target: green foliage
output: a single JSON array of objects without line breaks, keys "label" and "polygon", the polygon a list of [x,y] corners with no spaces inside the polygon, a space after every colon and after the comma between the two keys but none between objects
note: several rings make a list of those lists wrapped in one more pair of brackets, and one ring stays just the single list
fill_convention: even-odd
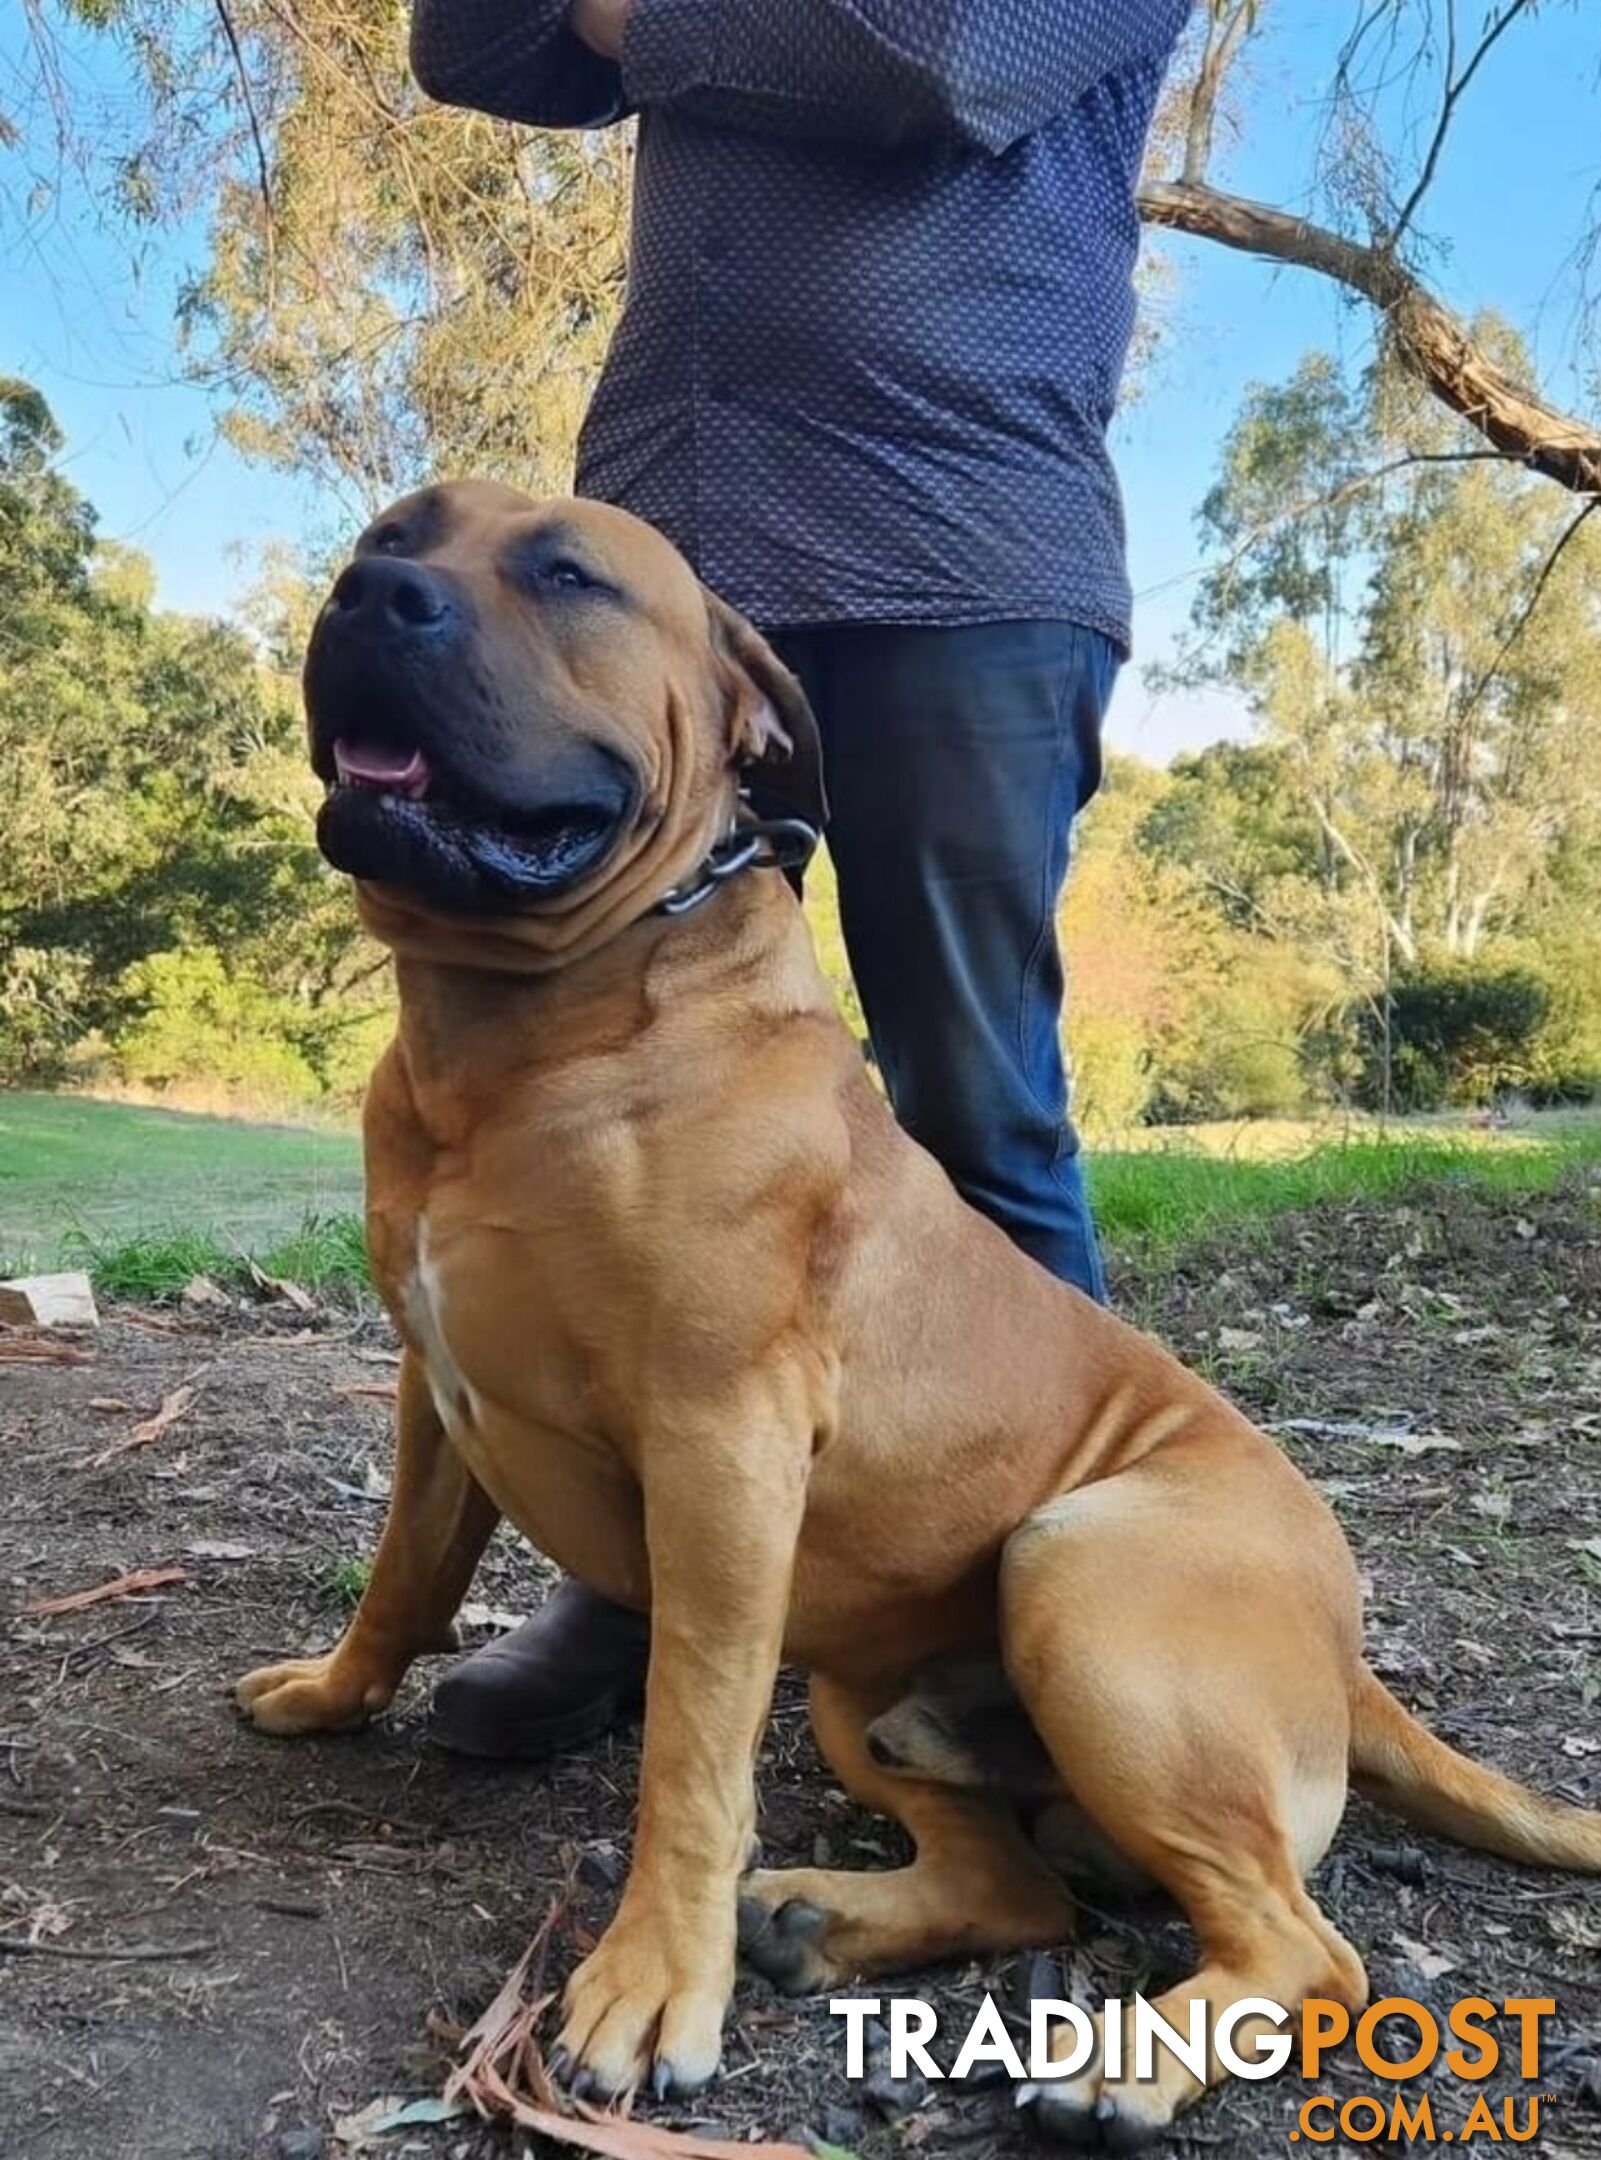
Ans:
[{"label": "green foliage", "polygon": [[122,981],[133,1014],[119,1037],[119,1059],[125,1078],[160,1091],[185,1081],[213,1081],[265,1107],[288,1107],[317,1093],[317,1075],[292,1041],[298,1017],[294,1005],[231,970],[221,954],[210,945],[158,953],[131,965]]},{"label": "green foliage", "polygon": [[325,1586],[338,1606],[346,1612],[353,1612],[361,1600],[371,1576],[372,1564],[367,1558],[346,1558],[332,1569],[326,1577]]},{"label": "green foliage", "polygon": [[[1325,356],[1310,356],[1288,385],[1255,387],[1225,442],[1221,474],[1199,513],[1204,541],[1217,560],[1201,584],[1182,678],[1223,681],[1246,693],[1265,730],[1260,756],[1282,787],[1282,805],[1262,828],[1263,768],[1200,775],[1215,806],[1205,821],[1194,803],[1156,845],[1191,844],[1239,921],[1327,952],[1362,994],[1374,996],[1391,975],[1443,958],[1475,959],[1490,943],[1516,938],[1549,900],[1553,862],[1593,857],[1601,790],[1601,523],[1574,524],[1571,506],[1515,464],[1499,461],[1384,368],[1353,389]],[[1527,371],[1515,338],[1487,319],[1474,326],[1479,345],[1514,375]]]},{"label": "green foliage", "polygon": [[[409,9],[386,0],[233,0],[225,11],[174,0],[64,0],[64,11],[109,41],[127,94],[91,140],[78,142],[71,114],[59,118],[68,146],[107,176],[112,205],[135,235],[153,223],[186,224],[203,205],[209,252],[180,300],[179,333],[190,375],[216,393],[226,435],[246,456],[307,476],[360,520],[402,491],[438,474],[486,473],[556,493],[567,486],[578,424],[621,305],[633,133],[521,130],[433,103],[418,90],[407,61]],[[49,69],[49,31],[38,13],[33,28]]]},{"label": "green foliage", "polygon": [[1550,1013],[1551,997],[1547,983],[1526,967],[1455,963],[1417,971],[1397,982],[1384,1006],[1362,1011],[1358,1027],[1365,1054],[1361,1095],[1369,1107],[1384,1107],[1386,1039],[1390,1103],[1404,1112],[1489,1103],[1503,1091],[1525,1088],[1535,1076],[1540,1035]]},{"label": "green foliage", "polygon": [[278,1105],[355,1092],[348,1043],[378,1006],[374,958],[358,938],[345,893],[319,862],[311,830],[316,785],[306,768],[294,687],[233,627],[152,612],[149,565],[95,542],[93,511],[58,473],[61,438],[44,400],[26,384],[0,380],[0,590],[6,594],[5,638],[0,639],[0,756],[8,775],[8,815],[0,823],[0,1082],[94,1077],[155,1086],[204,1081]]},{"label": "green foliage", "polygon": [[1565,921],[1547,926],[1532,951],[1534,964],[1542,970],[1549,998],[1545,1020],[1540,1030],[1529,1091],[1533,1100],[1544,1103],[1579,1102],[1601,1099],[1601,924],[1594,917],[1582,922]]}]

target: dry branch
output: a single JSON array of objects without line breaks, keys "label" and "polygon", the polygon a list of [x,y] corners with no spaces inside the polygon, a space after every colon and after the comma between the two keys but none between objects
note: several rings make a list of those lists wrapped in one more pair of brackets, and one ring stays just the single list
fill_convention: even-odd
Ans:
[{"label": "dry branch", "polygon": [[96,1604],[187,1581],[187,1572],[178,1566],[133,1571],[91,1588],[33,1602],[20,1608],[21,1617],[52,1617],[72,1613]]},{"label": "dry branch", "polygon": [[1576,494],[1601,494],[1601,429],[1556,408],[1506,373],[1478,346],[1467,325],[1394,256],[1315,223],[1205,184],[1168,181],[1147,183],[1140,191],[1140,211],[1147,223],[1208,240],[1271,261],[1306,268],[1366,298],[1380,311],[1401,362],[1441,401],[1505,455],[1518,459]]}]

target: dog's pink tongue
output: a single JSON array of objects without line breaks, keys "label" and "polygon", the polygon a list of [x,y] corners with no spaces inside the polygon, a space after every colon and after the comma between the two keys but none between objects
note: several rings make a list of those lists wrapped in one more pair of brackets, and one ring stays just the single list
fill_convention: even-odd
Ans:
[{"label": "dog's pink tongue", "polygon": [[339,738],[334,745],[335,763],[341,779],[398,788],[414,787],[426,783],[430,776],[428,762],[420,750],[381,742]]}]

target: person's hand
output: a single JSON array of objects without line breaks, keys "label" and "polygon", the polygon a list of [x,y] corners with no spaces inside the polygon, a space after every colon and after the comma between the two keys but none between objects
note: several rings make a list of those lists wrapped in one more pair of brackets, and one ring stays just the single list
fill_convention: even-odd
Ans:
[{"label": "person's hand", "polygon": [[578,39],[601,57],[615,61],[621,58],[626,27],[634,0],[574,0],[568,15],[568,25]]}]

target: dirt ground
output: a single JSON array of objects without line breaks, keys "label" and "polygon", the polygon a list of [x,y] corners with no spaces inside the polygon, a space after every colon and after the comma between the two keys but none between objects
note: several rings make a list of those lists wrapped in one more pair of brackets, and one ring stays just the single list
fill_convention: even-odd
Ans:
[{"label": "dirt ground", "polygon": [[[607,1916],[627,1848],[637,1757],[617,1739],[549,1769],[499,1770],[452,1762],[425,1741],[426,1669],[375,1730],[335,1741],[277,1744],[243,1727],[225,1691],[251,1664],[327,1644],[380,1521],[392,1344],[378,1316],[269,1307],[111,1315],[83,1365],[0,1364],[0,1593],[10,1610],[138,1568],[181,1567],[187,1580],[60,1617],[11,1619],[0,1661],[0,2152],[6,2160],[303,2160],[334,2151],[332,2124],[378,2097],[436,2092],[445,2055],[429,2024],[477,2014],[574,1868],[578,1888],[557,1952],[568,1963]],[[1201,1252],[1155,1281],[1123,1274],[1119,1300],[1276,1429],[1340,1510],[1371,1579],[1370,1649],[1383,1675],[1449,1739],[1567,1799],[1601,1805],[1601,1187],[1506,1203],[1461,1190],[1413,1206],[1291,1221],[1248,1250]],[[1376,1990],[1445,2005],[1464,1995],[1556,1997],[1538,2090],[1549,2095],[1535,2149],[1549,2156],[1601,2155],[1601,1887],[1465,1855],[1355,1806],[1315,1889],[1368,1962]],[[934,2087],[893,2120],[844,2079],[841,2030],[821,2002],[791,2003],[742,1981],[722,2081],[696,2105],[656,2113],[744,2136],[818,2136],[869,2155],[1014,2153],[1024,2146],[1005,2089]],[[785,1679],[761,1770],[766,1858],[884,1865],[895,1835],[847,1806],[811,1753],[797,1687]],[[1109,1904],[1087,1912],[1064,1974],[1097,1997],[1170,1978],[1186,1964],[1186,1931],[1166,1911]],[[1193,2114],[1172,2149],[1253,2160],[1286,2151],[1302,2089],[1290,2080],[1233,2089]],[[380,2154],[510,2160],[528,2139],[462,2122],[384,2137]],[[502,1537],[474,1589],[478,1606],[525,1611],[541,1592],[538,1566]],[[1018,1998],[1017,1960],[931,1976],[956,2031],[988,1986]],[[190,1408],[147,1444],[95,1461],[183,1386],[196,1391]],[[1441,2125],[1461,2124],[1472,2096],[1443,2077],[1430,2081]],[[1375,2086],[1354,2064],[1331,2077],[1336,2098]]]}]

